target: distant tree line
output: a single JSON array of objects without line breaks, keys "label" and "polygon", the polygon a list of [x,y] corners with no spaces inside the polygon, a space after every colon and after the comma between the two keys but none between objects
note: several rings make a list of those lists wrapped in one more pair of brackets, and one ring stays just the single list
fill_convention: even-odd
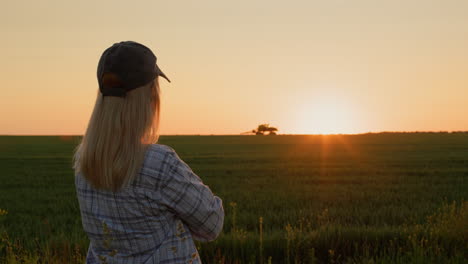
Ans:
[{"label": "distant tree line", "polygon": [[[468,134],[468,131],[381,131],[379,132],[369,132],[353,134],[347,134],[350,135],[366,135],[389,134]],[[278,130],[278,128],[270,126],[269,124],[260,124],[257,128],[252,130],[241,133],[242,134],[268,135],[276,135]]]},{"label": "distant tree line", "polygon": [[256,128],[258,129],[253,129],[253,130],[242,133],[243,134],[247,134],[264,135],[266,134],[271,135],[276,135],[276,133],[278,130],[278,128],[270,126],[269,124],[261,124]]}]

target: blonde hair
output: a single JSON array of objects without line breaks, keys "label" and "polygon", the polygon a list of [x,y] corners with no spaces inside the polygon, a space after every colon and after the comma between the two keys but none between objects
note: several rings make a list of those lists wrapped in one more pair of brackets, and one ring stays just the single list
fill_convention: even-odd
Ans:
[{"label": "blonde hair", "polygon": [[116,191],[131,182],[137,174],[143,162],[148,145],[158,142],[159,134],[160,95],[158,77],[151,83],[129,91],[124,98],[111,96],[104,96],[98,91],[96,102],[86,132],[76,150],[74,157],[74,164],[75,174],[81,173],[95,188]]}]

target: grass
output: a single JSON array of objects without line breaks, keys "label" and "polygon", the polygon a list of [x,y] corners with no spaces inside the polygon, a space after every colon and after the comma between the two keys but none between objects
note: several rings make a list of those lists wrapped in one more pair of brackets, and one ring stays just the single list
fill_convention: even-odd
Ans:
[{"label": "grass", "polygon": [[[400,134],[374,134],[338,136],[162,136],[159,142],[173,147],[178,153],[224,202],[226,217],[223,232],[215,242],[198,245],[201,257],[207,263],[466,263],[468,256],[468,204],[468,133],[416,133]],[[49,137],[3,136],[0,140],[0,208],[8,212],[0,217],[0,231],[3,237],[0,246],[0,262],[15,263],[82,263],[89,242],[82,229],[73,183],[71,155],[80,138],[64,136]]]}]

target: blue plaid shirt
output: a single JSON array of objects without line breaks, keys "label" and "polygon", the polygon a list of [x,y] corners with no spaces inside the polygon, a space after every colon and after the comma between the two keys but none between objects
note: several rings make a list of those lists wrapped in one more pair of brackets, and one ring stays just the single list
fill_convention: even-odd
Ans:
[{"label": "blue plaid shirt", "polygon": [[146,153],[143,165],[138,175],[130,185],[116,192],[95,189],[86,180],[80,172],[75,175],[75,184],[80,207],[83,227],[90,240],[86,263],[161,263],[201,263],[196,247],[193,240],[206,241],[214,240],[222,230],[224,218],[224,213],[221,199],[213,194],[208,186],[204,185],[199,177],[178,156],[172,148],[157,143],[149,147]]}]

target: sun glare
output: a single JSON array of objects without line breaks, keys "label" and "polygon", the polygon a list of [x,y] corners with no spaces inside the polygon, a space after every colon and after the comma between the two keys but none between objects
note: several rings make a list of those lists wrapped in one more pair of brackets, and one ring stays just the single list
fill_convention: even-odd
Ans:
[{"label": "sun glare", "polygon": [[317,101],[302,105],[297,114],[296,123],[296,132],[302,134],[338,134],[355,133],[356,126],[353,108],[346,102],[331,97],[330,99]]}]

